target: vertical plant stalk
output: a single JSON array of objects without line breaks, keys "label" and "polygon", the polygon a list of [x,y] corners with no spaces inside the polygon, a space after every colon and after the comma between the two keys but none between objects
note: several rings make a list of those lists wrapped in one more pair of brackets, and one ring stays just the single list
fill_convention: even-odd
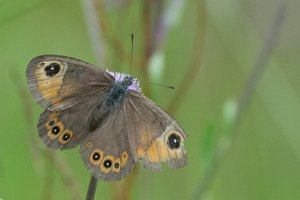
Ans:
[{"label": "vertical plant stalk", "polygon": [[82,6],[85,20],[89,35],[90,41],[95,59],[96,59],[96,64],[99,66],[104,66],[105,62],[105,58],[104,43],[102,35],[102,30],[100,24],[98,20],[98,14],[94,4],[94,0],[82,0]]},{"label": "vertical plant stalk", "polygon": [[245,86],[244,90],[242,94],[238,100],[238,107],[237,111],[236,124],[239,124],[239,122],[244,111],[249,104],[249,102],[254,91],[267,65],[267,62],[274,47],[277,43],[279,39],[279,34],[286,15],[286,4],[282,1],[279,6],[276,12],[271,26],[267,37],[265,40],[264,45],[263,45],[260,53],[254,65],[253,64],[253,69],[251,74]]},{"label": "vertical plant stalk", "polygon": [[241,120],[245,113],[246,108],[249,106],[251,98],[258,83],[261,77],[269,59],[272,51],[274,47],[279,40],[279,34],[283,23],[285,18],[286,10],[286,3],[281,2],[274,16],[273,21],[268,34],[263,44],[262,49],[257,58],[252,68],[252,71],[249,78],[246,83],[241,95],[237,103],[237,112],[233,126],[232,133],[232,137],[224,146],[224,141],[219,141],[217,146],[217,150],[215,155],[208,169],[205,173],[200,183],[194,196],[195,200],[203,199],[204,195],[209,188],[225,156],[233,142],[236,137]]},{"label": "vertical plant stalk", "polygon": [[90,182],[86,198],[86,200],[94,200],[95,192],[96,192],[97,184],[98,180],[93,176],[91,176]]},{"label": "vertical plant stalk", "polygon": [[[149,82],[149,78],[148,63],[151,56],[153,52],[152,33],[151,13],[152,7],[153,6],[151,0],[145,0],[144,2],[143,0],[142,14],[143,12],[142,18],[143,22],[142,23],[143,34],[144,56],[142,64],[143,79],[145,82]],[[148,84],[145,88],[144,86],[144,92],[146,96],[150,96],[150,88]]]},{"label": "vertical plant stalk", "polygon": [[[63,184],[66,188],[72,200],[78,200],[82,199],[81,197],[83,196],[81,191],[81,187],[78,182],[74,177],[74,175],[71,168],[65,160],[61,155],[57,155],[53,157],[54,159],[54,165],[58,172],[60,177],[62,180]],[[49,150],[45,150],[48,152],[52,154],[54,153],[49,151]]]},{"label": "vertical plant stalk", "polygon": [[[105,62],[104,39],[103,41],[102,33],[102,29],[100,25],[100,23],[98,19],[99,13],[98,15],[97,10],[93,0],[82,0],[83,4],[82,6],[87,28],[89,33],[90,42],[93,50],[94,56],[96,60],[96,64],[100,66],[104,66]],[[91,175],[91,177],[89,187],[87,194],[86,199],[91,200],[95,199],[94,198],[97,186],[97,180],[95,177]]]},{"label": "vertical plant stalk", "polygon": [[125,200],[129,200],[131,199],[131,195],[132,189],[134,185],[139,168],[138,169],[137,165],[136,165],[133,170],[134,173],[132,173],[123,181],[125,182],[115,182],[114,185],[115,191],[116,191],[112,199],[115,200],[121,200],[119,199]]},{"label": "vertical plant stalk", "polygon": [[[131,61],[131,57],[129,53],[123,48],[122,44],[119,39],[113,31],[112,28],[112,26],[107,18],[107,15],[101,3],[99,2],[100,5],[98,5],[100,21],[100,25],[101,25],[104,37],[110,45],[115,55],[117,55],[118,59],[119,60],[124,63],[130,63]],[[134,60],[135,66],[142,66],[142,60],[139,59],[135,57]]]},{"label": "vertical plant stalk", "polygon": [[42,198],[40,199],[47,200],[51,200],[53,197],[54,176],[54,166],[53,153],[47,152],[47,150],[45,150],[44,153],[49,155],[46,155],[43,157],[47,158],[48,156],[48,159],[45,159],[45,169],[44,176],[45,176],[43,185],[44,183],[42,194]]},{"label": "vertical plant stalk", "polygon": [[192,57],[192,61],[188,69],[179,85],[179,87],[175,90],[176,92],[172,99],[167,107],[167,109],[170,113],[175,114],[178,109],[186,96],[186,94],[188,91],[193,82],[197,76],[200,69],[202,60],[205,36],[206,20],[207,13],[206,12],[206,5],[205,1],[195,1],[196,5],[195,7],[197,8],[198,20],[197,19],[198,24],[195,25],[197,28],[198,37],[196,39],[194,49],[194,54]]}]

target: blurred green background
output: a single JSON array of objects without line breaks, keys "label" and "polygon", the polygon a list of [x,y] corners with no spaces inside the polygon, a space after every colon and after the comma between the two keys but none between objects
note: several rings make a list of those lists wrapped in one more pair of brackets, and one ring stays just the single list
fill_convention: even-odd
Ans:
[{"label": "blurred green background", "polygon": [[[139,165],[132,175],[118,183],[99,182],[95,199],[205,199],[209,200],[256,199],[272,200],[291,199],[300,199],[300,66],[299,46],[300,42],[299,8],[300,1],[294,0],[279,1],[265,0],[230,0],[226,1],[145,0],[94,0],[39,0],[15,1],[1,0],[0,5],[0,29],[1,109],[0,122],[1,128],[0,151],[0,199],[6,200],[23,199],[84,199],[87,191],[90,175],[82,163],[78,148],[66,151],[49,151],[39,140],[35,126],[42,109],[34,102],[29,94],[25,78],[26,65],[33,57],[43,54],[57,54],[71,56],[108,69],[129,73],[131,43],[130,34],[134,32],[133,73],[138,79],[176,86],[176,91],[148,84],[142,84],[145,94],[173,114],[189,135],[186,145],[189,162],[185,168],[158,172],[147,171]],[[279,29],[272,29],[273,24]],[[274,36],[275,40],[267,42]],[[262,50],[269,45],[270,49]]]}]

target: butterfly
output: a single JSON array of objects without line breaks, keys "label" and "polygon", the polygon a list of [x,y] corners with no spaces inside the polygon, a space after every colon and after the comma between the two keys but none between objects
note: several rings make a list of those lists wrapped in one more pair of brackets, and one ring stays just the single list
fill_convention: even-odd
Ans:
[{"label": "butterfly", "polygon": [[35,101],[46,110],[41,114],[37,126],[40,139],[49,147],[55,149],[69,149],[80,145],[80,151],[83,162],[95,178],[107,181],[117,181],[127,176],[132,170],[135,164],[140,161],[146,169],[161,170],[162,164],[166,163],[171,168],[178,168],[187,165],[187,158],[184,143],[187,136],[182,127],[166,112],[143,94],[137,79],[127,74],[116,73],[96,67],[83,61],[69,57],[57,55],[42,55],[34,58],[28,63],[26,74],[30,91]]}]

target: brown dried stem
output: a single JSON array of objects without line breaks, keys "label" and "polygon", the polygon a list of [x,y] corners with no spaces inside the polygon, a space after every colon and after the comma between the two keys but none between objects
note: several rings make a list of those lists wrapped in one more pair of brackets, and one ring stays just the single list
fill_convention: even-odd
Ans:
[{"label": "brown dried stem", "polygon": [[[130,63],[131,59],[130,52],[124,49],[122,44],[119,39],[113,31],[112,28],[112,26],[108,19],[107,14],[103,6],[100,0],[99,2],[98,0],[96,9],[98,10],[98,14],[101,28],[103,33],[104,38],[108,41],[109,45],[110,46],[111,46],[113,50],[115,55],[117,55],[119,60],[124,63]],[[142,66],[142,61],[139,59],[135,57],[134,62],[136,67],[137,66]],[[130,32],[128,35],[128,42],[130,39]]]},{"label": "brown dried stem", "polygon": [[202,60],[204,44],[205,35],[206,21],[206,5],[205,1],[196,1],[196,5],[198,17],[198,24],[196,24],[198,36],[195,42],[194,53],[192,61],[188,70],[184,76],[177,89],[175,94],[167,107],[167,109],[170,113],[174,114],[180,106],[184,99],[190,87],[197,76],[200,69]]},{"label": "brown dried stem", "polygon": [[98,18],[98,14],[96,8],[94,4],[94,0],[84,0],[83,3],[83,11],[85,18],[87,28],[89,33],[90,43],[92,47],[95,59],[96,59],[96,64],[100,66],[104,66],[105,60],[104,41],[102,35],[102,29],[99,22]]},{"label": "brown dried stem", "polygon": [[97,187],[98,180],[93,176],[91,176],[90,182],[86,198],[86,200],[94,200],[94,198]]}]

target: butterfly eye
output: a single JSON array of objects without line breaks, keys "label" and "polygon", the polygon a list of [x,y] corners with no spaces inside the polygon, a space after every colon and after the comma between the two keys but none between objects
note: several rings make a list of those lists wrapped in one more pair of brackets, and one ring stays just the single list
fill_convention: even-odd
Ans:
[{"label": "butterfly eye", "polygon": [[168,142],[167,143],[170,149],[178,149],[180,146],[181,142],[181,138],[178,134],[174,133],[170,134],[168,138]]},{"label": "butterfly eye", "polygon": [[[57,122],[56,124],[55,120],[53,126],[54,127],[50,126],[47,127],[49,131],[47,135],[48,135],[49,138],[53,140],[54,139],[58,137],[61,137],[61,133],[63,132],[64,128],[63,124],[61,122]],[[48,124],[47,122],[47,125],[51,122],[51,120]]]},{"label": "butterfly eye", "polygon": [[113,165],[113,170],[112,168],[113,172],[118,172],[116,173],[120,172],[120,165],[121,159],[120,158],[116,158]]},{"label": "butterfly eye", "polygon": [[100,154],[97,152],[95,152],[92,156],[92,157],[94,161],[98,161],[100,158]]},{"label": "butterfly eye", "polygon": [[65,130],[59,137],[59,141],[61,144],[65,144],[69,142],[73,136],[73,132],[68,129],[69,130]]},{"label": "butterfly eye", "polygon": [[60,130],[61,129],[57,126],[56,126],[52,128],[51,133],[55,135],[59,134]]},{"label": "butterfly eye", "polygon": [[103,162],[103,166],[106,168],[110,168],[112,165],[112,161],[108,159]]},{"label": "butterfly eye", "polygon": [[104,156],[103,150],[102,152],[100,149],[95,149],[97,150],[93,150],[95,151],[91,153],[90,158],[90,162],[94,165],[99,165],[101,162]]},{"label": "butterfly eye", "polygon": [[55,122],[56,121],[52,120],[48,123],[50,126],[53,126]]},{"label": "butterfly eye", "polygon": [[63,140],[66,141],[70,138],[70,134],[68,133],[67,133],[63,135]]},{"label": "butterfly eye", "polygon": [[60,65],[57,63],[51,63],[47,66],[46,66],[44,70],[45,70],[47,76],[52,77],[58,73],[59,73],[60,69]]}]

